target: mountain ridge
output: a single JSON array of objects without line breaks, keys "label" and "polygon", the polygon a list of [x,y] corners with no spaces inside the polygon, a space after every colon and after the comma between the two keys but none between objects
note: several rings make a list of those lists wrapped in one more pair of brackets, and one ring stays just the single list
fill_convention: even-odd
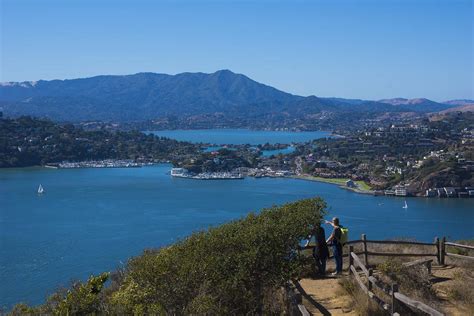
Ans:
[{"label": "mountain ridge", "polygon": [[88,120],[121,121],[138,121],[170,116],[189,117],[199,115],[212,115],[219,114],[236,119],[250,116],[256,118],[283,116],[299,118],[324,112],[334,113],[413,112],[433,112],[448,109],[456,105],[444,104],[425,99],[419,102],[400,101],[396,104],[388,99],[378,101],[336,98],[321,98],[313,95],[304,97],[286,92],[256,81],[243,74],[235,73],[225,68],[214,73],[188,72],[173,75],[158,73],[144,72],[128,75],[100,75],[86,78],[45,80],[0,83],[0,106],[6,116],[32,115],[59,120],[83,121]]}]

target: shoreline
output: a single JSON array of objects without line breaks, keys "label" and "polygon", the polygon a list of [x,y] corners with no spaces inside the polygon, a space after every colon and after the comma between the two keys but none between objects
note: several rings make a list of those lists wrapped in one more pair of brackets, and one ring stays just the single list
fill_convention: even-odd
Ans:
[{"label": "shoreline", "polygon": [[315,177],[307,175],[296,175],[294,176],[289,176],[289,178],[299,179],[302,180],[318,182],[330,184],[335,185],[342,189],[348,190],[356,193],[363,194],[374,195],[374,191],[365,189],[348,187],[341,183],[342,181],[346,181],[349,179],[341,179],[341,181],[335,180],[331,178],[327,178]]}]

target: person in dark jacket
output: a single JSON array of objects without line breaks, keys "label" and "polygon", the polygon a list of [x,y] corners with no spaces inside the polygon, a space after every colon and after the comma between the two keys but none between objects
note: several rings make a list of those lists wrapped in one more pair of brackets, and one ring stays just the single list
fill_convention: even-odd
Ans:
[{"label": "person in dark jacket", "polygon": [[335,216],[332,221],[326,221],[326,224],[329,224],[333,226],[333,230],[330,236],[327,240],[328,244],[332,245],[333,249],[333,254],[335,259],[336,265],[336,270],[337,271],[332,274],[333,276],[337,275],[342,274],[342,268],[343,264],[342,255],[342,245],[341,241],[342,233],[340,226],[339,219]]},{"label": "person in dark jacket", "polygon": [[314,228],[310,236],[310,239],[315,238],[315,246],[313,249],[313,256],[315,260],[316,266],[318,269],[318,275],[324,276],[326,271],[326,262],[329,255],[329,250],[326,241],[324,228],[318,223]]}]

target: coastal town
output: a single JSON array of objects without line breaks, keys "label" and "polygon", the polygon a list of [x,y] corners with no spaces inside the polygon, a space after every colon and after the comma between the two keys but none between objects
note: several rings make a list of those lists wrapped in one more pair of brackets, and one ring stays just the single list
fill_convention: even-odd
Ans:
[{"label": "coastal town", "polygon": [[105,160],[72,162],[66,162],[47,164],[46,167],[55,168],[64,168],[68,169],[77,168],[136,168],[153,164],[149,162],[138,162],[131,160],[117,160],[107,159]]},{"label": "coastal town", "polygon": [[[455,113],[422,121],[367,128],[354,133],[345,133],[338,130],[338,137],[319,139],[308,143],[292,144],[294,150],[287,154],[264,155],[248,146],[235,146],[229,145],[222,149],[203,153],[186,161],[178,162],[179,166],[186,169],[197,169],[210,172],[223,170],[251,177],[295,177],[308,180],[327,182],[361,193],[399,197],[417,196],[421,197],[460,198],[474,197],[473,177],[474,171],[474,130],[472,113]],[[283,144],[278,144],[278,149],[285,148]]]},{"label": "coastal town", "polygon": [[474,113],[450,113],[412,121],[387,125],[382,121],[377,125],[373,122],[367,127],[354,131],[335,130],[332,135],[307,142],[284,144],[276,143],[256,144],[221,144],[181,142],[135,131],[86,131],[81,128],[28,118],[21,118],[14,120],[2,119],[2,128],[6,137],[6,148],[0,158],[0,164],[7,167],[37,165],[53,168],[134,168],[160,163],[168,163],[173,166],[172,176],[199,180],[240,179],[247,177],[289,177],[331,183],[359,193],[399,197],[460,198],[474,197]]}]

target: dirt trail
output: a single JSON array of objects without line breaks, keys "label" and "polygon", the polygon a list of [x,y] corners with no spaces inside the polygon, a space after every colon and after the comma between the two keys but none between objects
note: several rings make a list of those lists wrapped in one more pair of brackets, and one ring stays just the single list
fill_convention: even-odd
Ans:
[{"label": "dirt trail", "polygon": [[[474,311],[470,311],[468,307],[457,304],[451,300],[449,296],[450,288],[452,286],[455,284],[457,277],[455,276],[462,273],[464,269],[460,267],[456,267],[451,265],[448,265],[443,267],[439,266],[435,266],[432,268],[433,282],[434,283],[433,287],[437,293],[437,296],[442,300],[441,307],[444,312],[448,315],[457,316],[474,315]],[[474,286],[472,283],[472,279],[465,279],[466,287],[470,287]]]},{"label": "dirt trail", "polygon": [[308,310],[313,315],[358,315],[351,309],[352,299],[350,296],[339,284],[337,278],[328,277],[323,279],[303,279],[299,281],[299,289],[303,296],[303,303]]}]

